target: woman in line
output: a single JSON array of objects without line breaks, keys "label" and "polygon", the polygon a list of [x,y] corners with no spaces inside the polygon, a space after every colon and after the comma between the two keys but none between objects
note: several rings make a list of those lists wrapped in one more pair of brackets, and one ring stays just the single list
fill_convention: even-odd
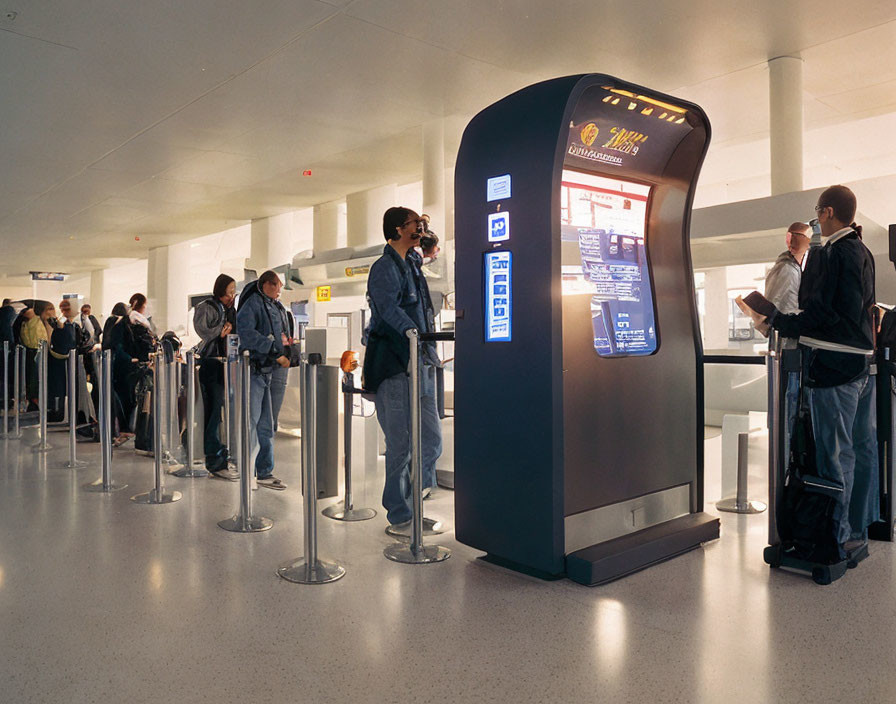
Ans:
[{"label": "woman in line", "polygon": [[55,310],[52,304],[45,301],[35,300],[33,305],[34,315],[21,326],[21,341],[26,350],[26,392],[28,400],[28,411],[38,410],[39,383],[38,379],[37,354],[41,341],[49,343],[52,327],[49,321],[55,317]]},{"label": "woman in line", "polygon": [[110,315],[104,323],[102,338],[102,349],[112,351],[112,397],[114,418],[112,432],[115,437],[115,443],[118,447],[133,436],[132,427],[132,418],[135,406],[134,379],[137,367],[133,357],[133,345],[127,319],[128,313],[127,306],[122,302],[117,302],[113,308]]},{"label": "woman in line", "polygon": [[193,321],[196,332],[202,340],[199,350],[200,364],[198,375],[205,414],[204,447],[206,468],[213,476],[224,479],[237,480],[228,472],[228,450],[220,440],[220,427],[225,400],[224,389],[224,366],[221,359],[226,356],[226,335],[236,332],[236,318],[234,306],[236,287],[234,279],[225,274],[220,274],[214,284],[212,298],[205,300],[196,307]]}]

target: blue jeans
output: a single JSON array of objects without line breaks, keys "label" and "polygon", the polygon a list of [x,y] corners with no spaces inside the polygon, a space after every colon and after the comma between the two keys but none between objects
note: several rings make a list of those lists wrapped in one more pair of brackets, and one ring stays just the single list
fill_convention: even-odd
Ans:
[{"label": "blue jeans", "polygon": [[255,460],[255,471],[259,480],[272,476],[274,463],[273,443],[274,419],[272,408],[272,371],[257,372],[253,370],[251,374],[250,385],[250,411],[251,445],[253,449],[258,448],[258,453]]},{"label": "blue jeans", "polygon": [[[386,446],[386,475],[382,502],[390,524],[401,523],[412,519],[412,506],[410,476],[410,401],[408,377],[404,372],[385,379],[377,389],[375,402],[378,420],[385,436]],[[421,375],[421,403],[422,486],[435,487],[435,464],[441,454],[442,447],[440,422],[436,405],[435,388],[435,367],[423,364]]]},{"label": "blue jeans", "polygon": [[848,540],[866,537],[868,526],[879,519],[879,481],[876,433],[875,379],[867,374],[855,381],[830,388],[807,388],[807,394],[812,420],[816,451],[816,463],[819,476],[841,483],[844,489],[841,501],[834,513],[834,520],[839,524],[838,539],[842,544]]},{"label": "blue jeans", "polygon": [[273,420],[273,428],[276,433],[278,426],[278,419],[286,391],[289,368],[285,368],[275,365],[273,371],[271,381],[271,401]]},{"label": "blue jeans", "polygon": [[785,372],[786,376],[786,382],[784,412],[785,416],[783,457],[784,467],[788,467],[790,455],[790,442],[799,406],[800,376],[800,371],[795,372]]}]

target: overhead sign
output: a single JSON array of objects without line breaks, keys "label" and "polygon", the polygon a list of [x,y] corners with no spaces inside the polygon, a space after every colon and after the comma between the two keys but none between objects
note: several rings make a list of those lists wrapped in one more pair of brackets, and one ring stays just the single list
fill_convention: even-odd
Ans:
[{"label": "overhead sign", "polygon": [[31,271],[30,273],[33,281],[64,281],[67,274],[56,272],[43,272]]},{"label": "overhead sign", "polygon": [[370,269],[370,265],[361,265],[363,266],[349,267],[345,267],[345,276],[350,277],[361,275],[368,274]]},{"label": "overhead sign", "polygon": [[327,285],[317,287],[316,292],[316,300],[320,302],[329,302],[331,299],[331,286]]}]

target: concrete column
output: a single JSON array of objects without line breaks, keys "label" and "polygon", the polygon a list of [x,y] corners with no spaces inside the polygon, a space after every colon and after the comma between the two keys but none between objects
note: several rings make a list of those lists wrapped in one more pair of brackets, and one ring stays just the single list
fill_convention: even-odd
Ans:
[{"label": "concrete column", "polygon": [[729,316],[727,271],[725,267],[706,269],[704,287],[705,305],[704,330],[705,350],[723,350],[728,348],[729,344],[728,338]]},{"label": "concrete column", "polygon": [[422,127],[423,177],[423,212],[429,214],[432,222],[431,227],[442,238],[446,237],[445,171],[444,121],[440,119],[425,123]]},{"label": "concrete column", "polygon": [[188,332],[188,313],[190,288],[192,284],[190,275],[191,263],[191,249],[188,242],[172,245],[149,250],[147,281],[147,296],[149,303],[149,313],[160,335],[171,329],[180,336]]},{"label": "concrete column", "polygon": [[316,255],[339,247],[339,223],[341,215],[340,201],[333,201],[314,206],[313,213],[313,250]]},{"label": "concrete column", "polygon": [[783,56],[769,60],[770,135],[771,196],[803,190],[803,62],[799,57]]},{"label": "concrete column", "polygon": [[347,246],[354,247],[363,247],[384,243],[382,225],[384,211],[390,207],[400,205],[396,200],[397,184],[389,185],[351,194],[346,197]]},{"label": "concrete column", "polygon": [[115,302],[107,300],[106,287],[106,281],[108,274],[108,270],[103,269],[91,271],[90,296],[87,301],[91,306],[92,313],[98,320],[103,321],[105,317],[109,315]]}]

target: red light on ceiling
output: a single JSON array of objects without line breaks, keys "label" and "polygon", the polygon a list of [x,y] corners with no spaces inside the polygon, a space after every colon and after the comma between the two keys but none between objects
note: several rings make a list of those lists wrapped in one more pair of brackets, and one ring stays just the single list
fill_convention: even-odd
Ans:
[{"label": "red light on ceiling", "polygon": [[307,169],[302,172],[302,175],[308,177],[312,176],[312,171],[311,169]]},{"label": "red light on ceiling", "polygon": [[139,236],[135,236],[135,241],[140,241],[140,237]]}]

